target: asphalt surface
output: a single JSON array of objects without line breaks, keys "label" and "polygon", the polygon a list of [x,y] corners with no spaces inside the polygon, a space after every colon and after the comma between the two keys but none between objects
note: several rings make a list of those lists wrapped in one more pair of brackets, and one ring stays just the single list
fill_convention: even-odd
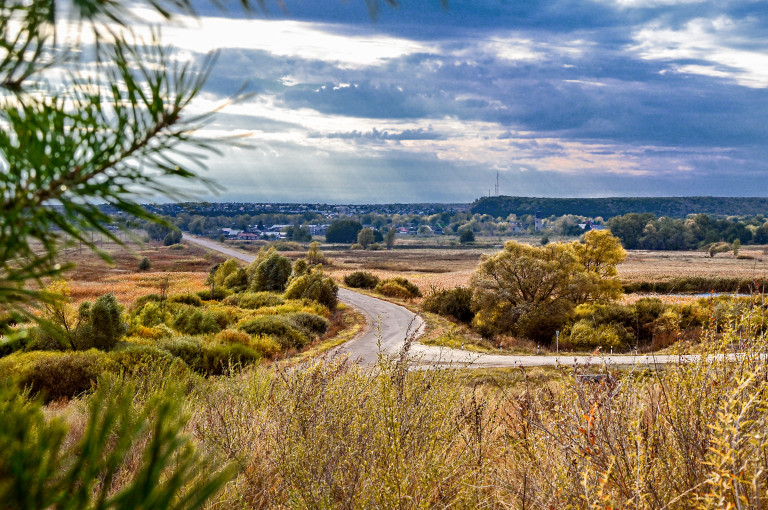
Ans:
[{"label": "asphalt surface", "polygon": [[[339,288],[338,299],[363,314],[366,320],[366,327],[357,337],[334,349],[333,354],[347,354],[354,360],[363,364],[374,364],[380,352],[390,355],[396,355],[410,338],[409,354],[420,364],[480,368],[503,367],[514,367],[596,365],[654,365],[696,360],[697,356],[660,355],[656,356],[610,355],[601,356],[529,355],[481,354],[463,350],[429,346],[419,343],[416,339],[424,332],[426,325],[420,316],[401,306],[347,289]],[[256,256],[223,246],[217,242],[184,234],[183,239],[248,263],[254,261]]]}]

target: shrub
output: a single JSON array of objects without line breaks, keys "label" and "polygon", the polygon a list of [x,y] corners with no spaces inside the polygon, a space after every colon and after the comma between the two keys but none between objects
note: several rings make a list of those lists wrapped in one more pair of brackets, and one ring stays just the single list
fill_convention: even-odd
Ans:
[{"label": "shrub", "polygon": [[113,294],[108,294],[98,298],[91,306],[87,301],[81,304],[79,311],[79,324],[75,333],[75,342],[78,348],[83,350],[93,348],[105,350],[112,348],[127,331],[127,324],[122,321],[122,309]]},{"label": "shrub", "polygon": [[394,297],[404,299],[408,299],[417,297],[421,297],[422,294],[419,288],[414,284],[408,280],[402,277],[396,277],[381,281],[375,288],[375,291],[389,297]]},{"label": "shrub", "polygon": [[177,244],[170,245],[168,248],[171,250],[182,250],[186,249],[186,245],[177,243]]},{"label": "shrub", "polygon": [[251,340],[251,336],[247,333],[240,330],[224,329],[216,335],[215,340],[221,343],[239,343],[243,345],[249,345]]},{"label": "shrub", "polygon": [[327,319],[311,313],[303,312],[297,312],[288,316],[291,324],[309,336],[314,337],[322,336],[324,334],[329,330],[330,323]]},{"label": "shrub", "polygon": [[159,326],[149,327],[141,325],[136,325],[131,328],[130,334],[139,338],[155,340],[173,336],[174,332],[164,324]]},{"label": "shrub", "polygon": [[365,249],[362,244],[357,243],[355,243],[350,246],[350,250],[363,250]]},{"label": "shrub", "polygon": [[263,261],[257,266],[249,285],[250,290],[255,291],[283,291],[292,271],[292,266],[289,259],[276,253],[272,253]]},{"label": "shrub", "polygon": [[178,244],[182,239],[182,231],[178,229],[174,229],[166,235],[163,240],[163,244],[166,246],[170,246]]},{"label": "shrub", "polygon": [[238,268],[236,271],[230,274],[224,279],[223,284],[224,287],[234,292],[241,292],[246,290],[248,286],[248,276],[247,271],[243,268]]},{"label": "shrub", "polygon": [[285,291],[284,297],[288,299],[308,299],[319,303],[331,310],[335,309],[338,302],[337,294],[338,288],[332,278],[324,276],[320,270],[314,269],[308,273],[293,280]]},{"label": "shrub", "polygon": [[240,329],[252,335],[268,335],[274,337],[283,348],[301,348],[307,345],[308,341],[307,337],[285,317],[268,315],[270,316],[261,316],[245,321],[238,325]]},{"label": "shrub", "polygon": [[150,260],[146,257],[145,257],[143,258],[142,258],[138,265],[138,269],[142,271],[146,271],[150,269],[151,268],[151,264]]},{"label": "shrub", "polygon": [[222,329],[223,329],[239,320],[241,310],[235,307],[220,305],[215,305],[213,306],[209,306],[206,311]]},{"label": "shrub", "polygon": [[146,375],[168,367],[172,365],[176,359],[171,353],[153,346],[145,345],[129,345],[118,349],[113,350],[109,355],[111,359],[115,364],[118,370],[126,374],[135,375]]},{"label": "shrub", "polygon": [[569,339],[570,343],[575,349],[582,350],[591,350],[600,347],[607,349],[612,347],[618,349],[626,346],[626,334],[615,325],[611,324],[600,324],[595,327],[594,323],[589,319],[582,319],[575,323],[571,328]]},{"label": "shrub", "polygon": [[224,304],[232,305],[247,309],[257,309],[269,306],[278,306],[284,304],[284,299],[280,296],[271,292],[263,291],[261,292],[251,292],[233,295],[228,297],[224,300]]},{"label": "shrub", "polygon": [[710,257],[714,257],[717,254],[726,252],[731,251],[732,245],[728,243],[722,242],[717,242],[710,245],[707,251]]},{"label": "shrub", "polygon": [[462,244],[466,244],[474,242],[475,238],[474,233],[471,228],[466,228],[461,231],[459,237],[459,242]]},{"label": "shrub", "polygon": [[306,259],[309,265],[325,264],[329,263],[325,255],[319,248],[319,243],[316,241],[310,244],[307,252]]},{"label": "shrub", "polygon": [[154,327],[163,324],[169,323],[171,319],[171,315],[159,302],[149,301],[140,308],[134,311],[135,317],[135,324],[147,327]]},{"label": "shrub", "polygon": [[132,310],[137,310],[143,307],[146,303],[151,302],[159,302],[161,299],[159,295],[154,293],[138,297],[133,303],[131,307]]},{"label": "shrub", "polygon": [[191,369],[204,375],[220,375],[227,372],[229,368],[235,365],[246,365],[261,360],[261,354],[247,346],[235,343],[231,344],[215,344],[207,345],[195,338],[181,337],[158,344],[158,347],[181,359]]},{"label": "shrub", "polygon": [[423,300],[422,306],[426,311],[453,318],[461,322],[470,323],[474,316],[471,306],[472,294],[471,289],[464,287],[455,287],[457,288],[437,291],[430,294]]},{"label": "shrub", "polygon": [[196,308],[188,307],[184,307],[178,311],[173,323],[173,327],[182,333],[192,335],[210,333],[215,333],[219,332],[221,328],[213,315],[206,311],[202,311]]},{"label": "shrub", "polygon": [[186,294],[179,294],[171,295],[168,299],[169,302],[174,303],[178,303],[198,307],[202,306],[202,301],[200,297],[195,294],[188,293]]},{"label": "shrub", "polygon": [[28,337],[16,336],[9,339],[4,339],[0,338],[0,358],[12,354],[12,353],[23,349],[27,346],[29,339]]},{"label": "shrub", "polygon": [[372,289],[376,287],[380,281],[379,277],[367,271],[358,271],[351,273],[344,276],[344,283],[348,286],[354,288],[361,288]]},{"label": "shrub", "polygon": [[291,241],[278,241],[271,244],[275,251],[299,251],[303,248],[299,243]]},{"label": "shrub", "polygon": [[106,353],[93,349],[83,352],[39,352],[17,353],[0,360],[0,379],[9,380],[16,380],[21,387],[27,388],[34,394],[41,394],[46,402],[75,397],[90,390],[102,372],[115,370],[115,365]]},{"label": "shrub", "polygon": [[230,295],[229,291],[220,287],[216,287],[214,292],[212,294],[209,288],[196,293],[202,300],[207,301],[214,300],[219,301],[225,298]]},{"label": "shrub", "polygon": [[382,245],[379,243],[374,243],[369,246],[369,250],[374,251],[379,251],[383,249]]}]

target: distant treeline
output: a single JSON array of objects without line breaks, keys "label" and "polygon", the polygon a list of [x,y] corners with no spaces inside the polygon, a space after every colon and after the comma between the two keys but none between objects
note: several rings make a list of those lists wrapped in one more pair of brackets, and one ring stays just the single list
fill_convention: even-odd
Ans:
[{"label": "distant treeline", "polygon": [[768,223],[762,215],[741,219],[719,219],[703,214],[694,215],[684,219],[677,219],[666,217],[657,218],[651,213],[631,213],[611,218],[606,224],[614,235],[620,239],[624,247],[628,249],[667,250],[691,250],[703,248],[714,243],[732,243],[738,240],[740,244],[768,244]]},{"label": "distant treeline", "polygon": [[692,214],[707,214],[719,216],[753,216],[768,213],[768,198],[752,197],[624,197],[602,198],[544,198],[500,196],[480,198],[473,203],[470,209],[472,213],[486,214],[496,217],[506,217],[511,214],[520,215],[539,213],[539,217],[574,215],[594,218],[599,217],[606,219],[630,213],[651,213],[658,217],[684,218]]}]

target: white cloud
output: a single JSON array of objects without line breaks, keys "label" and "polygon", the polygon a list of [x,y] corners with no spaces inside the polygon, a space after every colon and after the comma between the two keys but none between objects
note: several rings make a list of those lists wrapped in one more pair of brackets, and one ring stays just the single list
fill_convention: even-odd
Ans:
[{"label": "white cloud", "polygon": [[413,53],[431,51],[427,45],[407,39],[375,34],[340,34],[340,27],[333,25],[282,20],[234,19],[208,17],[197,20],[188,19],[184,27],[172,26],[163,30],[164,39],[178,48],[204,53],[216,49],[240,49],[265,51],[273,55],[288,58],[298,58],[336,63],[341,67],[356,68],[377,65],[389,59],[398,58]]},{"label": "white cloud", "polygon": [[642,28],[632,36],[636,43],[629,49],[643,59],[671,62],[682,60],[699,60],[711,65],[670,65],[670,71],[728,78],[743,86],[754,88],[768,88],[768,56],[763,48],[755,48],[755,39],[751,37],[748,22],[738,22],[724,16],[712,19],[699,18],[692,20],[679,29],[663,26],[657,22]]}]

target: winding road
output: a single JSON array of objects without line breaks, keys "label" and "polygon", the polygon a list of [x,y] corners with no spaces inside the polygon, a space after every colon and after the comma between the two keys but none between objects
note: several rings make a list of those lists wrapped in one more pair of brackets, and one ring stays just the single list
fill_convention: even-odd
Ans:
[{"label": "winding road", "polygon": [[[618,355],[614,356],[561,356],[481,354],[463,350],[424,345],[414,340],[424,333],[426,324],[420,316],[401,306],[340,287],[338,294],[339,300],[355,309],[365,316],[366,326],[357,337],[334,349],[334,354],[349,354],[353,360],[363,364],[372,364],[377,361],[379,350],[390,355],[396,354],[410,337],[414,338],[409,353],[422,365],[446,365],[477,368],[550,366],[563,365],[570,366],[591,364],[622,365],[652,365],[696,360],[698,356],[657,355],[653,356]],[[249,263],[255,260],[255,256],[222,245],[213,241],[184,234],[183,240]]]}]

